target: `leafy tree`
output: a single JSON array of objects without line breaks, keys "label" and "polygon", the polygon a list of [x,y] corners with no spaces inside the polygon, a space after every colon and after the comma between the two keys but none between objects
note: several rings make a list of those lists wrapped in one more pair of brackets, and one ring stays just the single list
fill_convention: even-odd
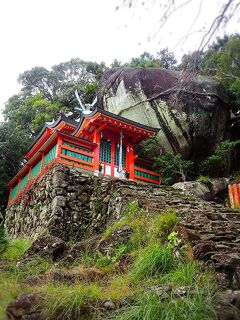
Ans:
[{"label": "leafy tree", "polygon": [[64,110],[63,106],[58,102],[52,102],[43,98],[43,93],[39,93],[34,95],[27,98],[24,98],[20,96],[15,96],[11,98],[6,106],[4,111],[5,119],[9,121],[19,128],[24,128],[30,137],[36,136],[40,131],[44,125],[46,121],[50,121],[54,118],[59,114],[61,110]]},{"label": "leafy tree", "polygon": [[26,150],[27,146],[31,143],[32,139],[31,139],[26,131],[18,126],[13,122],[8,122],[4,123],[0,123],[0,191],[1,189],[0,207],[6,205],[8,190],[7,184],[13,176],[15,176],[23,164],[22,158]]},{"label": "leafy tree", "polygon": [[[236,108],[238,109],[240,105],[240,35],[235,35],[230,37],[223,47],[219,47],[218,52],[214,48],[209,50],[205,63],[205,70],[215,76],[218,81],[223,84],[228,92],[234,99]],[[222,42],[226,41],[226,39]]]},{"label": "leafy tree", "polygon": [[121,61],[120,61],[116,59],[113,59],[115,60],[111,63],[110,67],[113,68],[121,67],[122,65]]},{"label": "leafy tree", "polygon": [[126,66],[135,67],[160,67],[160,63],[159,60],[152,55],[148,52],[144,51],[139,57],[132,58],[130,62],[126,64]]},{"label": "leafy tree", "polygon": [[99,64],[95,62],[85,61],[77,58],[55,65],[49,70],[42,67],[35,67],[25,72],[19,76],[18,80],[22,87],[21,94],[25,97],[33,96],[38,93],[41,93],[44,99],[54,102],[58,101],[65,104],[72,100],[71,94],[76,88],[81,89],[86,93],[86,98],[91,100],[85,102],[92,102],[93,99],[92,90],[88,91],[90,85],[94,85],[96,88],[96,83],[100,78],[103,72],[106,68],[105,63],[103,62]]},{"label": "leafy tree", "polygon": [[169,52],[168,48],[163,48],[165,49],[161,49],[157,54],[157,57],[159,60],[160,67],[163,68],[172,70],[176,69],[177,60],[176,59],[173,52]]},{"label": "leafy tree", "polygon": [[218,144],[214,153],[203,161],[200,165],[199,171],[202,173],[207,174],[211,177],[216,175],[219,176],[223,175],[228,171],[229,161],[226,160],[230,158],[231,158],[231,154],[234,149],[238,146],[240,145],[240,140],[234,141],[225,140]]},{"label": "leafy tree", "polygon": [[167,185],[171,185],[179,181],[186,181],[187,178],[192,174],[193,170],[194,163],[191,161],[182,159],[181,155],[179,154],[174,155],[174,154],[169,152],[165,152],[165,153],[159,156],[154,159],[155,166],[157,166],[163,177],[163,183]]}]

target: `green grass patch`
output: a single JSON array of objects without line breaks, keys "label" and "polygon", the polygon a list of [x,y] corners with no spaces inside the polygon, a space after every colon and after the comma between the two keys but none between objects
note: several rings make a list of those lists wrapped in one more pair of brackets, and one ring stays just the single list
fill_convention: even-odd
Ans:
[{"label": "green grass patch", "polygon": [[19,295],[27,291],[31,291],[32,290],[28,286],[24,285],[19,282],[21,276],[17,270],[10,270],[9,268],[9,271],[1,271],[0,274],[0,319],[3,320],[8,319],[7,315],[6,314],[6,309],[9,303],[15,299]]},{"label": "green grass patch", "polygon": [[107,285],[106,292],[105,291],[106,296],[112,299],[117,302],[122,298],[125,298],[133,295],[140,290],[138,287],[136,281],[134,284],[133,278],[127,274],[123,274],[114,277],[110,279]]},{"label": "green grass patch", "polygon": [[203,320],[201,319],[215,320],[217,319],[214,312],[214,301],[215,291],[210,287],[204,289],[202,288],[195,287],[193,292],[188,292],[186,296],[181,298],[171,298],[161,301],[156,295],[152,293],[144,294],[140,295],[136,303],[120,311],[118,315],[111,319],[118,320]]},{"label": "green grass patch", "polygon": [[41,306],[42,310],[43,316],[47,318],[66,319],[91,319],[95,312],[98,301],[104,297],[103,289],[96,284],[86,285],[79,284],[70,286],[64,285],[59,285],[57,286],[49,284],[42,287],[40,291],[46,296],[46,298]]},{"label": "green grass patch", "polygon": [[0,254],[0,258],[12,260],[16,260],[20,258],[30,246],[31,246],[32,242],[30,239],[24,238],[18,238],[14,239],[10,239],[6,248],[5,251]]},{"label": "green grass patch", "polygon": [[157,238],[166,238],[172,231],[177,224],[178,224],[179,220],[177,216],[176,211],[173,209],[162,212],[153,219],[153,220],[150,232],[152,237],[156,239]]},{"label": "green grass patch", "polygon": [[175,267],[177,262],[172,253],[172,250],[166,246],[161,245],[157,243],[153,243],[148,245],[147,247],[142,250],[140,250],[132,269],[132,274],[133,272],[135,279],[139,279],[158,276],[160,274],[165,273]]}]

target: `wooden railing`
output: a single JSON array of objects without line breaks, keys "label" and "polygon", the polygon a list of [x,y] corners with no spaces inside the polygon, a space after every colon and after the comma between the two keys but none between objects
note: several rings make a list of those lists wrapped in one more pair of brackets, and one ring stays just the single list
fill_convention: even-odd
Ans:
[{"label": "wooden railing", "polygon": [[161,182],[161,175],[152,171],[148,169],[143,168],[143,167],[136,166],[134,166],[134,180],[135,180],[152,183],[155,184],[160,184]]},{"label": "wooden railing", "polygon": [[240,208],[240,184],[232,184],[228,186],[229,196],[230,204],[231,208]]},{"label": "wooden railing", "polygon": [[66,164],[81,168],[89,171],[93,171],[94,169],[94,155],[93,151],[92,151],[80,146],[76,146],[72,144],[64,143],[60,148],[59,152],[60,162]]}]

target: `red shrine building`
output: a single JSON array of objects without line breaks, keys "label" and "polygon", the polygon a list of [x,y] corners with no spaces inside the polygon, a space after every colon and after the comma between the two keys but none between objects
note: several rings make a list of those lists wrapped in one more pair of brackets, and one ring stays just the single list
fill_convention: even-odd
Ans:
[{"label": "red shrine building", "polygon": [[96,108],[88,114],[81,114],[80,119],[74,120],[62,115],[53,124],[46,124],[26,153],[25,157],[28,161],[25,165],[9,183],[10,192],[8,204],[10,204],[19,198],[35,180],[44,174],[46,168],[55,162],[65,165],[89,171],[96,175],[100,174],[125,179],[156,184],[160,184],[161,178],[159,174],[153,171],[151,162],[140,158],[135,154],[134,150],[135,146],[152,135],[156,134],[158,129],[146,126],[114,114],[100,108]]}]

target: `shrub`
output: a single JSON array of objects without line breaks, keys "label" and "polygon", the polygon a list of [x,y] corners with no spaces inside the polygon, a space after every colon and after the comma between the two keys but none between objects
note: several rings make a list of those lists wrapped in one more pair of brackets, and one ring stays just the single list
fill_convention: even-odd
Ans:
[{"label": "shrub", "polygon": [[182,181],[186,181],[187,177],[192,174],[194,165],[195,164],[191,161],[182,159],[181,155],[177,154],[175,155],[169,152],[167,152],[161,156],[155,157],[154,162],[156,166],[159,166],[159,170],[163,177],[163,183],[166,185],[171,185],[178,181],[180,177]]},{"label": "shrub", "polygon": [[214,153],[203,161],[200,165],[200,172],[209,174],[210,175],[214,174],[215,171],[220,170],[222,174],[226,168],[226,166],[228,163],[228,161],[226,161],[227,157],[231,155],[231,153],[235,148],[236,146],[240,145],[240,140],[234,141],[224,140],[226,141],[223,141],[218,144]]},{"label": "shrub", "polygon": [[173,255],[171,250],[166,246],[162,246],[158,244],[154,243],[153,244],[149,244],[146,248],[140,251],[138,256],[134,264],[132,272],[135,278],[140,278],[155,277],[172,269],[176,264],[176,259]]},{"label": "shrub", "polygon": [[205,184],[210,184],[211,182],[211,180],[209,176],[205,176],[201,175],[197,178],[197,181]]}]

